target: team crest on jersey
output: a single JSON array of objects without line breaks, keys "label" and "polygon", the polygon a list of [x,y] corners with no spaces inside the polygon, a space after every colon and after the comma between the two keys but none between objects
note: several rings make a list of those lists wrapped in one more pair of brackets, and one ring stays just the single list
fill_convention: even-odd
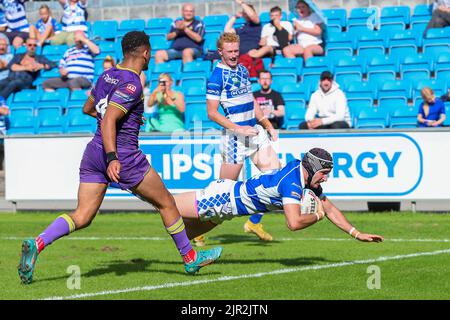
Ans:
[{"label": "team crest on jersey", "polygon": [[126,87],[126,90],[130,92],[131,93],[135,93],[136,89],[136,86],[132,84],[128,84]]}]

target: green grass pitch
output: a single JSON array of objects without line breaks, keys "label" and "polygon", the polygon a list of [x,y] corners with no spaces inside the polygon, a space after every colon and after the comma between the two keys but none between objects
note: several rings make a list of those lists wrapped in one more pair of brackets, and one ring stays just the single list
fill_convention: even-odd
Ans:
[{"label": "green grass pitch", "polygon": [[[17,269],[22,238],[34,237],[58,216],[54,213],[0,214],[1,255],[0,260],[0,299],[43,299],[56,297],[74,299],[211,299],[215,300],[274,299],[450,299],[450,214],[381,213],[347,213],[347,218],[362,231],[384,235],[386,241],[380,244],[364,243],[353,240],[326,219],[304,230],[292,232],[287,229],[283,214],[267,214],[263,220],[264,227],[275,237],[272,243],[261,242],[254,236],[243,232],[244,217],[225,222],[207,235],[207,247],[219,245],[224,249],[221,259],[216,263],[203,269],[195,276],[185,275],[180,258],[158,215],[137,213],[99,214],[90,227],[57,241],[46,249],[39,257],[33,283],[29,285],[20,284]],[[80,270],[79,289],[69,289],[67,285],[77,283],[67,270],[71,265]],[[379,282],[373,280],[378,274],[371,272],[371,265],[379,268]]]}]

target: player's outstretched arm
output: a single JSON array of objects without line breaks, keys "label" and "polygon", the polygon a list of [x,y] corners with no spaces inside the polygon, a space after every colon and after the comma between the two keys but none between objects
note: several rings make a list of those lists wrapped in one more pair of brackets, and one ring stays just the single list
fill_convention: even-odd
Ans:
[{"label": "player's outstretched arm", "polygon": [[300,204],[284,204],[283,207],[287,225],[290,230],[293,231],[301,230],[310,226],[321,220],[324,216],[324,212],[320,209],[317,214],[301,214],[300,208]]},{"label": "player's outstretched arm", "polygon": [[360,241],[367,242],[381,242],[385,239],[379,235],[362,233],[350,224],[341,211],[327,198],[326,198],[321,201],[323,205],[324,210],[328,219],[339,228],[343,231],[349,234],[353,237]]}]

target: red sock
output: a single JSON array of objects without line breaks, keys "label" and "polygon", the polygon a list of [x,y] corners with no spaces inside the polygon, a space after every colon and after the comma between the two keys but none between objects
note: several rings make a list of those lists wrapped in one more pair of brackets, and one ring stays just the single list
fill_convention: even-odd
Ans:
[{"label": "red sock", "polygon": [[38,252],[38,253],[42,253],[41,252],[45,247],[44,241],[39,237],[38,236],[35,240],[37,246]]},{"label": "red sock", "polygon": [[191,249],[187,254],[183,256],[183,259],[185,263],[191,263],[195,261],[197,257],[197,254],[195,250],[193,249]]}]

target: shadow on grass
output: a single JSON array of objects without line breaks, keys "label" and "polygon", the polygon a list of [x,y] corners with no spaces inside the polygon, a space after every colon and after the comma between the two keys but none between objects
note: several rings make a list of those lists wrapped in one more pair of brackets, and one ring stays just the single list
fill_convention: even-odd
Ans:
[{"label": "shadow on grass", "polygon": [[274,244],[280,244],[281,242],[282,241],[277,241],[276,239],[269,242],[260,240],[257,236],[252,234],[247,235],[243,234],[242,235],[230,234],[221,234],[223,235],[211,236],[210,238],[206,237],[208,242],[208,239],[219,242],[217,243],[220,244],[229,244],[246,243],[247,245],[258,246],[268,246]]}]

